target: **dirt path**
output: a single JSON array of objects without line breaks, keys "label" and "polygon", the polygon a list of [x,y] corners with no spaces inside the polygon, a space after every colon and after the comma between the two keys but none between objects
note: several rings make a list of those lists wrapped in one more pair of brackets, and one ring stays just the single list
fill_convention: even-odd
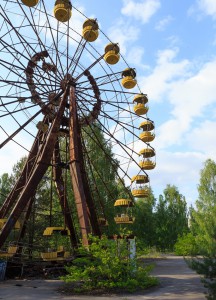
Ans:
[{"label": "dirt path", "polygon": [[142,294],[114,296],[64,296],[57,293],[56,289],[63,284],[61,281],[53,280],[11,280],[0,282],[0,300],[4,299],[19,300],[69,300],[105,300],[109,299],[116,300],[183,300],[206,300],[204,293],[205,291],[200,281],[199,275],[188,268],[182,257],[170,256],[167,259],[157,260],[155,270],[154,268],[153,274],[159,278],[161,285]]}]

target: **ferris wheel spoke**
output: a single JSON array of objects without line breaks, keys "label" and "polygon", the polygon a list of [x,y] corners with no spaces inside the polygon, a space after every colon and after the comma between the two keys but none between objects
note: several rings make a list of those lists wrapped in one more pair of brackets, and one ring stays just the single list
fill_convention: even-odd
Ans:
[{"label": "ferris wheel spoke", "polygon": [[[18,142],[16,141],[12,138],[11,137],[11,141],[12,141],[20,147],[29,153],[31,152],[25,147]],[[0,127],[5,134],[6,135],[9,137],[8,133],[6,132],[2,126],[0,126]]]},{"label": "ferris wheel spoke", "polygon": [[11,63],[4,60],[0,59],[0,63],[4,68],[8,69],[9,72],[6,78],[7,79],[10,73],[11,72],[12,72],[23,79],[24,80],[25,80],[25,76],[24,78],[20,73],[15,72],[15,70],[22,70],[20,71],[24,72],[24,68],[23,68],[19,66],[14,64],[14,62]]},{"label": "ferris wheel spoke", "polygon": [[38,111],[38,112],[33,115],[30,119],[21,126],[3,142],[0,145],[0,149],[4,146],[12,139],[22,130],[36,117],[43,111],[41,110]]},{"label": "ferris wheel spoke", "polygon": [[[45,45],[42,42],[39,36],[39,33],[36,27],[35,20],[34,22],[34,17],[32,13],[32,10],[30,9],[32,20],[33,28],[35,33],[37,37],[38,43],[39,41],[38,46],[39,44],[41,52],[45,49],[46,49]],[[56,80],[60,80],[61,78],[59,71],[58,73],[57,65],[56,66],[55,64],[57,72],[55,74],[56,76],[54,77],[53,75],[53,80],[56,84]],[[54,66],[54,64],[51,57],[50,57],[53,64]],[[41,27],[41,30],[43,30],[43,27]],[[39,17],[39,21],[40,23],[40,19]],[[30,20],[29,23],[31,24]],[[57,63],[57,62],[56,60],[56,65]],[[58,44],[57,47],[58,49]]]},{"label": "ferris wheel spoke", "polygon": [[[135,153],[136,154],[138,154],[129,147],[128,146],[128,145],[122,143],[114,137],[115,136],[111,133],[110,132],[98,119],[98,122],[101,127],[102,132],[103,132],[110,137],[110,140],[112,140],[116,142],[120,147],[122,150],[126,152],[129,157],[131,157],[130,153],[127,151],[131,151]],[[126,175],[129,179],[129,177],[124,170],[125,177]],[[137,162],[134,159],[133,161],[139,166]],[[91,130],[92,133],[95,137],[95,133]],[[91,125],[89,125],[91,129],[92,129],[92,128]],[[83,116],[84,117],[85,117],[84,113]],[[121,170],[123,171],[122,167]],[[100,144],[99,146],[101,146]]]},{"label": "ferris wheel spoke", "polygon": [[96,65],[96,64],[100,62],[100,60],[102,60],[104,56],[104,54],[102,55],[97,59],[87,68],[76,77],[74,81],[76,82],[84,75],[86,75],[84,74]]},{"label": "ferris wheel spoke", "polygon": [[[100,89],[100,92],[106,92],[115,93],[124,94],[137,95],[137,92],[130,92],[118,90],[106,89]],[[88,88],[84,88],[79,86],[76,88],[80,90],[80,91],[84,90],[88,90]]]},{"label": "ferris wheel spoke", "polygon": [[[9,49],[13,47],[4,41],[2,41],[0,40],[1,43],[5,44],[5,47],[9,48]],[[40,76],[39,76],[44,83],[44,86],[46,89],[47,85],[47,84],[44,80],[44,75],[43,77],[41,73]],[[18,51],[17,52],[17,53],[27,60],[28,60],[28,58]],[[23,65],[23,62],[22,64],[19,60],[19,62],[23,67],[24,71],[26,68],[27,67]],[[10,52],[10,53],[13,57],[17,59],[14,55],[14,54]],[[38,68],[37,66],[37,69],[40,69],[40,67]],[[11,71],[11,68],[8,70]],[[20,74],[18,74],[19,76],[20,78]],[[14,69],[13,72],[15,72]],[[42,68],[41,69],[42,71]]]},{"label": "ferris wheel spoke", "polygon": [[[101,100],[102,103],[110,105],[108,104],[117,104],[115,103],[122,104],[129,104],[127,105],[131,104],[127,101],[118,101],[120,100],[116,99],[116,95],[115,95],[111,98],[106,100],[102,99]],[[94,96],[83,91],[82,90],[82,95],[83,95],[87,96],[93,99],[94,99]],[[127,100],[131,97],[131,94],[128,98],[124,98]],[[83,100],[86,99],[82,96]]]},{"label": "ferris wheel spoke", "polygon": [[[10,114],[10,112],[8,108],[6,106],[5,109],[9,114],[10,116],[19,127],[22,125],[20,124],[15,116],[12,115],[14,114]],[[35,138],[33,134],[30,132],[24,127],[23,130],[27,133],[34,138]],[[2,103],[2,99],[0,99],[1,101]]]},{"label": "ferris wheel spoke", "polygon": [[53,43],[56,53],[56,55],[58,59],[59,65],[61,69],[62,74],[64,74],[64,70],[62,65],[61,60],[59,56],[58,48],[57,47],[56,42],[54,37],[53,32],[51,28],[52,28],[50,24],[49,18],[47,12],[44,2],[44,0],[41,0],[43,5],[43,7],[46,17],[48,25],[48,29],[52,38]]},{"label": "ferris wheel spoke", "polygon": [[74,65],[74,66],[71,72],[71,76],[73,77],[73,75],[75,72],[81,58],[86,45],[87,41],[82,38],[84,37],[82,37],[76,49],[70,64],[69,66],[69,70],[72,66],[73,63]]},{"label": "ferris wheel spoke", "polygon": [[0,118],[8,116],[14,114],[18,113],[22,111],[28,110],[28,109],[36,107],[38,105],[31,105],[33,106],[29,106],[24,108],[23,107],[17,110],[14,110],[7,113],[3,115],[0,115]]},{"label": "ferris wheel spoke", "polygon": [[[42,51],[46,50],[46,46],[45,45],[40,38],[39,33],[37,31],[36,26],[34,22],[34,17],[32,13],[32,11],[30,8],[32,19],[32,23],[31,21],[26,13],[20,4],[19,4],[24,14],[30,25],[34,24],[33,25],[32,28],[36,37],[37,45],[39,45]],[[44,30],[44,28],[49,29],[50,32],[50,25],[48,21],[47,11],[46,13],[45,11],[47,20],[49,26],[48,27],[44,25],[45,26],[41,26],[41,30]],[[58,80],[60,80],[62,78],[61,74],[57,69],[58,75]],[[51,56],[49,56],[50,59],[53,65],[55,65],[54,64],[53,60]],[[56,79],[56,77],[52,76],[55,81]],[[55,49],[56,51],[56,46]],[[35,50],[34,52],[36,53]],[[55,44],[54,45],[55,47]]]},{"label": "ferris wheel spoke", "polygon": [[[126,173],[121,167],[116,160],[112,158],[110,154],[106,153],[108,152],[104,150],[104,145],[102,144],[101,143],[92,127],[92,125],[89,126],[90,130],[89,136],[96,145],[101,149],[102,149],[105,155],[105,156],[109,158],[111,162],[113,162],[115,166],[120,168],[120,169],[123,173],[124,175],[130,179],[130,177]],[[122,179],[116,171],[116,175],[120,178],[119,179],[123,180]],[[83,130],[86,132],[84,128]]]},{"label": "ferris wheel spoke", "polygon": [[[100,204],[103,211],[104,216],[106,217],[104,207],[105,209],[105,206],[103,202],[100,200],[102,199],[100,190],[97,187],[97,181],[96,177],[98,177],[104,186],[106,190],[111,198],[111,199],[115,199],[115,196],[114,191],[109,189],[109,187],[108,182],[105,182],[94,162],[90,157],[89,153],[85,144],[85,140],[82,136],[82,143],[84,150],[84,154],[87,159],[87,164],[90,169],[91,175],[91,177],[93,180],[94,187],[99,197]],[[96,173],[96,176],[93,174]]]},{"label": "ferris wheel spoke", "polygon": [[[114,72],[116,73],[112,73],[104,75],[99,77],[95,77],[95,79],[94,77],[95,81],[104,80],[109,80],[113,77],[115,78],[117,77],[118,79],[119,81],[120,77],[118,77],[122,72]],[[77,82],[77,86],[82,85],[80,84],[88,83],[88,80],[85,80],[81,82]]]}]

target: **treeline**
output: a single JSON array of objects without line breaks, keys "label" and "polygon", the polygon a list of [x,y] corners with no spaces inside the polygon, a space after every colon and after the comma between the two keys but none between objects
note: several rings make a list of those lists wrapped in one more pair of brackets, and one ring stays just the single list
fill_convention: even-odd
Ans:
[{"label": "treeline", "polygon": [[[127,230],[133,232],[137,238],[137,244],[140,249],[155,247],[160,251],[173,251],[176,242],[179,236],[183,236],[189,232],[188,221],[188,212],[186,200],[184,196],[180,194],[176,186],[167,185],[162,195],[160,195],[158,201],[154,196],[152,191],[149,197],[137,200],[132,212],[135,219],[133,224],[127,226]],[[35,196],[35,200],[30,218],[28,222],[28,228],[24,243],[34,244],[44,246],[44,240],[42,236],[43,230],[48,226],[55,224],[55,226],[62,226],[64,219],[62,215],[61,209],[55,189],[51,187],[52,183],[50,179],[51,169],[42,180]],[[10,191],[19,174],[24,162],[24,158],[14,166],[12,174],[3,174],[0,178],[0,207],[3,203],[6,196]],[[113,204],[116,199],[109,199],[106,195],[106,190],[99,181],[108,221],[110,226],[108,228],[104,228],[104,232],[108,235],[121,233],[120,227],[115,224],[114,220],[115,210]],[[117,197],[128,197],[124,193],[123,189],[119,182],[115,178],[115,176],[110,176],[112,179],[110,183],[115,191]],[[79,226],[77,220],[75,206],[73,202],[73,196],[72,192],[68,187],[68,191],[71,205],[71,212],[76,225],[74,226]]]},{"label": "treeline", "polygon": [[[199,197],[196,202],[196,206],[188,208],[185,197],[181,194],[176,186],[167,185],[158,200],[151,191],[150,197],[136,200],[136,204],[133,209],[133,213],[135,220],[133,224],[127,228],[134,233],[137,238],[138,245],[141,249],[154,247],[160,251],[174,251],[180,255],[192,255],[196,254],[207,255],[215,255],[216,243],[216,166],[215,162],[211,160],[207,160],[201,173],[199,186],[198,184]],[[51,189],[50,170],[42,180],[35,196],[34,206],[29,221],[28,240],[41,244],[43,244],[42,240],[40,241],[43,230],[52,223],[59,226],[63,223],[63,218],[60,205],[55,191],[53,190],[51,196]],[[22,168],[25,159],[23,158],[14,166],[12,174],[3,174],[0,178],[0,206],[2,205],[7,195],[13,186]],[[116,233],[118,229],[112,221],[115,213],[112,200],[107,198],[105,188],[102,192],[105,200],[106,214],[108,217],[111,229],[105,233],[109,234]],[[116,189],[116,193],[120,197],[124,197],[124,193],[120,185],[111,171],[110,177],[111,179],[110,184]],[[72,213],[76,222],[76,211],[72,204]],[[100,188],[102,191],[102,185],[100,181]],[[73,198],[71,194],[69,198]],[[67,192],[72,193],[72,191]]]}]

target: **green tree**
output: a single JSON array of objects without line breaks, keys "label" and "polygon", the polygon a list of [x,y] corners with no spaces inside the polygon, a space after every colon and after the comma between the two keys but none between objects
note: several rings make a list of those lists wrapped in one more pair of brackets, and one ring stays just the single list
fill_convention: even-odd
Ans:
[{"label": "green tree", "polygon": [[1,206],[6,198],[6,197],[10,191],[11,187],[11,181],[8,173],[5,173],[1,175],[0,180],[0,206]]},{"label": "green tree", "polygon": [[116,233],[117,227],[114,221],[115,210],[114,207],[114,202],[119,198],[128,198],[129,191],[125,185],[124,181],[117,175],[117,171],[119,167],[119,162],[114,156],[111,145],[105,138],[100,124],[96,123],[88,127],[83,128],[82,136],[84,147],[84,152],[85,166],[88,176],[88,180],[92,190],[92,193],[98,217],[103,216],[108,220],[109,226],[107,231],[104,227],[104,232],[108,234]]},{"label": "green tree", "polygon": [[196,236],[196,241],[200,249],[201,253],[208,255],[215,255],[216,243],[216,163],[212,160],[209,159],[205,162],[204,167],[201,171],[200,182],[198,186],[198,190],[199,194],[198,200],[196,202],[196,210],[193,211],[193,217],[192,228]]},{"label": "green tree", "polygon": [[157,247],[162,250],[173,250],[174,245],[176,242],[179,236],[188,231],[188,220],[187,205],[184,195],[180,194],[176,186],[167,185],[166,189],[163,191],[164,195],[159,195],[159,200],[156,206],[155,216],[156,244]]},{"label": "green tree", "polygon": [[204,280],[205,285],[208,289],[208,294],[207,298],[212,300],[216,299],[216,231],[216,164],[213,160],[209,159],[204,162],[204,167],[201,171],[200,176],[200,181],[198,187],[199,196],[196,202],[196,209],[192,209],[191,230],[195,237],[197,246],[198,246],[199,253],[203,255],[203,260],[193,258],[190,262],[190,265],[200,274],[204,275]]},{"label": "green tree", "polygon": [[133,226],[133,231],[136,237],[137,237],[138,243],[142,243],[140,244],[145,247],[150,247],[155,245],[155,226],[154,207],[156,200],[152,192],[152,190],[150,190],[150,195],[146,198],[142,198],[137,200],[135,205],[134,212],[135,220]]}]

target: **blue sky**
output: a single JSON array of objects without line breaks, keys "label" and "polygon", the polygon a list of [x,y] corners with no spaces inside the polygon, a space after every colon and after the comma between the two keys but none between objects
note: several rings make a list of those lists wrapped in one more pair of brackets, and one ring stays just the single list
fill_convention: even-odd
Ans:
[{"label": "blue sky", "polygon": [[198,195],[197,188],[199,181],[199,172],[207,158],[216,159],[215,149],[216,145],[214,130],[216,123],[215,119],[216,113],[216,35],[216,2],[212,0],[182,1],[150,0],[137,1],[133,0],[112,1],[91,1],[75,1],[74,5],[81,6],[90,15],[97,17],[102,28],[112,40],[119,43],[125,59],[137,69],[139,83],[143,92],[148,94],[150,107],[149,116],[156,123],[156,138],[153,144],[157,153],[157,168],[149,174],[151,178],[151,185],[156,196],[161,193],[167,184],[174,184],[185,197],[189,203],[194,203]]},{"label": "blue sky", "polygon": [[[112,41],[119,43],[122,54],[131,67],[135,67],[137,71],[137,78],[143,93],[147,93],[149,98],[149,116],[156,124],[156,138],[152,145],[156,149],[157,157],[157,168],[149,173],[151,180],[151,185],[156,197],[161,193],[167,184],[174,184],[185,197],[189,204],[194,203],[198,196],[197,187],[199,180],[199,173],[205,160],[209,158],[216,160],[215,148],[216,142],[214,131],[216,124],[215,118],[216,114],[216,50],[216,0],[183,1],[175,0],[170,1],[164,0],[114,0],[104,1],[94,0],[90,1],[82,0],[73,1],[73,5],[78,8],[89,17],[96,17],[103,32],[107,34]],[[1,165],[14,154],[10,151],[1,157]],[[12,166],[8,163],[4,171],[9,171]]]}]

